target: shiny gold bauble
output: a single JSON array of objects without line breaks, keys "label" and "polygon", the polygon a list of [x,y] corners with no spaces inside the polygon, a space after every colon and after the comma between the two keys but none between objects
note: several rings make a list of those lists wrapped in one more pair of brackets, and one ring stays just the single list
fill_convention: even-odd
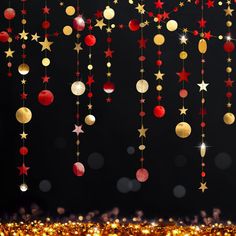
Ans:
[{"label": "shiny gold bauble", "polygon": [[143,79],[139,80],[136,84],[136,88],[139,93],[146,93],[148,91],[149,87],[149,85],[147,81]]},{"label": "shiny gold bauble", "polygon": [[22,64],[18,67],[18,72],[22,75],[27,75],[28,74],[30,69],[28,65],[24,63]]},{"label": "shiny gold bauble", "polygon": [[169,20],[166,25],[167,29],[172,32],[176,30],[177,30],[178,26],[178,23],[174,20]]},{"label": "shiny gold bauble", "polygon": [[72,6],[68,6],[65,11],[67,12],[65,13],[69,16],[73,16],[74,15],[76,11],[74,7]]},{"label": "shiny gold bauble", "polygon": [[183,60],[187,59],[188,55],[189,54],[185,51],[181,51],[179,55],[179,58]]},{"label": "shiny gold bauble", "polygon": [[230,125],[232,125],[235,121],[235,117],[233,113],[229,112],[225,114],[223,118],[225,124]]},{"label": "shiny gold bauble", "polygon": [[106,8],[103,13],[103,15],[106,20],[110,20],[114,18],[115,16],[115,11],[111,8],[109,7],[111,6],[106,6]]},{"label": "shiny gold bauble", "polygon": [[177,136],[181,138],[186,138],[190,136],[191,132],[191,126],[186,122],[181,122],[177,124],[175,131]]},{"label": "shiny gold bauble", "polygon": [[85,85],[84,83],[80,81],[77,81],[73,83],[71,87],[71,90],[74,95],[79,96],[83,95],[86,89]]},{"label": "shiny gold bauble", "polygon": [[198,45],[198,49],[201,54],[205,54],[207,51],[207,43],[205,39],[200,39]]},{"label": "shiny gold bauble", "polygon": [[161,34],[157,34],[155,35],[153,40],[156,45],[160,46],[164,44],[165,42],[165,37]]},{"label": "shiny gold bauble", "polygon": [[19,123],[24,124],[29,123],[32,118],[32,113],[30,109],[26,107],[23,107],[19,108],[16,112],[16,118]]},{"label": "shiny gold bauble", "polygon": [[90,114],[91,115],[87,115],[85,118],[85,123],[90,126],[95,125],[93,124],[97,121],[96,120],[95,116],[94,116]]},{"label": "shiny gold bauble", "polygon": [[72,34],[73,30],[71,26],[65,26],[63,29],[63,31],[64,35],[68,36]]}]

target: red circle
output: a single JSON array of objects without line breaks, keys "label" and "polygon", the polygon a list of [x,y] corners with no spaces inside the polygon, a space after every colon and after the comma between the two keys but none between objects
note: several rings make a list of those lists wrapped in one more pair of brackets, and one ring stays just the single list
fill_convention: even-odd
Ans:
[{"label": "red circle", "polygon": [[94,46],[96,43],[96,37],[94,35],[90,34],[86,36],[84,40],[85,44],[90,47]]},{"label": "red circle", "polygon": [[136,179],[140,182],[146,182],[147,181],[149,177],[149,173],[146,169],[142,168],[140,169],[138,169],[136,173]]},{"label": "red circle", "polygon": [[200,126],[203,128],[207,127],[206,126],[206,123],[205,122],[201,122]]},{"label": "red circle", "polygon": [[226,41],[224,44],[224,51],[228,53],[230,53],[234,51],[235,47],[234,43],[231,41]]},{"label": "red circle", "polygon": [[45,29],[49,29],[51,25],[49,21],[46,20],[42,22],[42,28]]},{"label": "red circle", "polygon": [[232,92],[227,92],[226,95],[227,98],[231,98],[232,96]]},{"label": "red circle", "polygon": [[206,176],[206,174],[203,170],[203,172],[201,172],[201,176],[204,177]]},{"label": "red circle", "polygon": [[6,10],[5,8],[4,15],[5,19],[9,20],[13,20],[15,18],[16,14],[15,10],[12,8],[7,8]]},{"label": "red circle", "polygon": [[83,18],[81,17],[83,16],[77,16],[77,17],[73,19],[73,26],[75,30],[79,31],[83,31],[85,27],[85,22]]},{"label": "red circle", "polygon": [[188,95],[188,91],[185,89],[181,89],[179,92],[179,96],[182,98],[186,98]]},{"label": "red circle", "polygon": [[196,30],[193,31],[194,36],[196,36],[200,33]]},{"label": "red circle", "polygon": [[139,20],[133,19],[129,21],[129,29],[132,31],[138,31],[140,28],[140,24]]},{"label": "red circle", "polygon": [[92,98],[93,97],[93,93],[91,92],[89,92],[87,96],[89,97],[87,98]]},{"label": "red circle", "polygon": [[20,154],[23,156],[27,155],[28,153],[28,148],[24,146],[22,146],[19,150]]},{"label": "red circle", "polygon": [[157,60],[156,63],[156,65],[160,67],[160,65],[161,67],[163,63],[162,60]]},{"label": "red circle", "polygon": [[84,165],[82,163],[78,162],[76,162],[73,166],[73,172],[76,176],[80,177],[84,175],[85,171]]},{"label": "red circle", "polygon": [[107,38],[107,43],[111,43],[112,42],[112,38],[110,37]]},{"label": "red circle", "polygon": [[162,55],[162,51],[160,50],[158,50],[157,53],[158,56],[161,56]]},{"label": "red circle", "polygon": [[3,32],[0,32],[0,42],[5,43],[7,43],[9,38],[9,34],[5,31],[1,31]]},{"label": "red circle", "polygon": [[48,106],[52,104],[54,100],[54,96],[52,92],[49,90],[43,90],[39,93],[38,98],[38,100],[40,104],[44,106]]},{"label": "red circle", "polygon": [[110,94],[114,92],[115,88],[115,87],[114,83],[113,83],[109,81],[105,83],[103,87],[104,92],[107,92],[105,93]]},{"label": "red circle", "polygon": [[153,113],[156,118],[160,118],[164,117],[166,112],[165,113],[165,108],[162,106],[159,105],[155,107],[153,111]]}]

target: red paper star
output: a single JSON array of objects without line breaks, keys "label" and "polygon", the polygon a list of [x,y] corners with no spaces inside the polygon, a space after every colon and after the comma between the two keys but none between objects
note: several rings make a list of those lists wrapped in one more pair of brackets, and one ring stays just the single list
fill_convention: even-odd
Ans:
[{"label": "red paper star", "polygon": [[93,74],[92,76],[88,76],[88,79],[86,83],[89,87],[90,86],[95,82],[93,78],[94,78]]},{"label": "red paper star", "polygon": [[96,10],[98,11],[94,14],[97,19],[99,19],[103,17],[103,12],[98,10]]},{"label": "red paper star", "polygon": [[201,108],[199,114],[199,115],[204,116],[208,113],[207,112],[205,108]]},{"label": "red paper star", "polygon": [[31,168],[30,167],[26,167],[24,163],[23,162],[22,166],[18,167],[19,171],[20,171],[19,175],[28,175],[27,171]]},{"label": "red paper star", "polygon": [[109,103],[113,102],[112,101],[112,100],[109,96],[107,99],[106,97],[106,102]]},{"label": "red paper star", "polygon": [[214,7],[214,1],[208,0],[206,4],[208,8]]},{"label": "red paper star", "polygon": [[168,19],[169,19],[169,14],[171,14],[164,11],[163,16],[163,20]]},{"label": "red paper star", "polygon": [[139,46],[139,48],[146,48],[147,39],[140,38],[142,39],[138,40]]},{"label": "red paper star", "polygon": [[188,78],[190,75],[190,73],[185,71],[184,67],[182,70],[182,71],[177,73],[177,74],[179,77],[179,82],[185,81],[188,82]]},{"label": "red paper star", "polygon": [[226,85],[227,88],[232,87],[233,87],[233,85],[234,81],[233,81],[229,78],[227,78],[229,79],[224,81]]},{"label": "red paper star", "polygon": [[201,28],[205,28],[207,21],[202,18],[200,19],[202,20],[198,21],[200,29]]},{"label": "red paper star", "polygon": [[204,38],[207,38],[205,39],[210,40],[211,36],[212,38],[211,31],[208,32],[205,32],[204,34]]},{"label": "red paper star", "polygon": [[161,0],[158,0],[154,3],[157,9],[160,8],[158,9],[162,9],[164,2],[161,2]]},{"label": "red paper star", "polygon": [[109,49],[111,48],[109,48],[105,51],[104,51],[106,59],[107,58],[112,58],[112,54],[115,52]]},{"label": "red paper star", "polygon": [[48,83],[50,78],[50,77],[46,75],[42,77],[43,83]]},{"label": "red paper star", "polygon": [[27,13],[26,9],[22,9],[21,12],[22,15],[26,15]]},{"label": "red paper star", "polygon": [[46,5],[43,9],[42,7],[43,14],[50,14],[50,11],[49,13],[50,9],[50,7],[49,9]]},{"label": "red paper star", "polygon": [[26,100],[28,95],[29,94],[27,94],[23,92],[23,93],[20,94],[22,100]]}]

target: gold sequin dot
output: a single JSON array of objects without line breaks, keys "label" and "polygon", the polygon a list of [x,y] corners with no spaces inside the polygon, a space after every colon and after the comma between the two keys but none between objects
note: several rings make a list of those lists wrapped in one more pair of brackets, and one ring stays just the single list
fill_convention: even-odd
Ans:
[{"label": "gold sequin dot", "polygon": [[111,62],[108,62],[107,65],[108,68],[112,67],[111,66]]},{"label": "gold sequin dot", "polygon": [[232,67],[227,67],[226,70],[227,73],[231,73],[232,71]]},{"label": "gold sequin dot", "polygon": [[162,91],[163,88],[162,85],[157,85],[156,88],[157,91]]},{"label": "gold sequin dot", "polygon": [[88,70],[92,70],[93,69],[93,65],[89,64],[88,66]]}]

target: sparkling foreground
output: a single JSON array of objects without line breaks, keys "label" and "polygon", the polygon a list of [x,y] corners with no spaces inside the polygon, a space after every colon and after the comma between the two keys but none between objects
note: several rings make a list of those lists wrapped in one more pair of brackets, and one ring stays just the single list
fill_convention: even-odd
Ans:
[{"label": "sparkling foreground", "polygon": [[168,236],[177,235],[185,236],[194,235],[236,235],[236,225],[215,224],[211,226],[206,226],[202,225],[196,226],[181,226],[173,224],[174,225],[162,225],[155,223],[119,223],[115,222],[97,223],[70,222],[64,223],[44,223],[40,221],[34,221],[28,224],[22,222],[18,223],[10,223],[0,224],[0,236],[10,235],[13,236],[22,236],[26,235],[30,236],[37,235],[43,236],[52,235],[74,235],[93,236],[106,235],[110,236],[153,235],[170,235]]}]

